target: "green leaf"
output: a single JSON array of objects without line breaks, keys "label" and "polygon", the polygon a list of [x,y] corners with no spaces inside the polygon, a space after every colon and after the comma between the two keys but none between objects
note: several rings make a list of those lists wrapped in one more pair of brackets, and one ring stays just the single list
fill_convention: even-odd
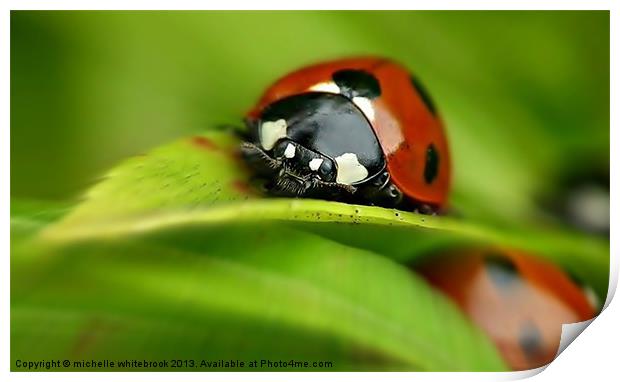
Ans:
[{"label": "green leaf", "polygon": [[33,235],[52,222],[57,220],[71,210],[71,205],[67,203],[37,201],[33,200],[11,200],[10,207],[10,226],[12,245],[23,242],[28,241]]},{"label": "green leaf", "polygon": [[145,212],[175,210],[182,208],[188,210],[199,207],[208,207],[215,204],[222,205],[231,201],[248,199],[253,195],[246,182],[247,176],[237,156],[238,142],[232,134],[215,132],[202,136],[197,136],[155,149],[150,154],[131,158],[105,175],[103,181],[91,189],[85,196],[85,200],[65,220],[63,224],[82,224],[85,220],[110,221],[130,215],[139,215]]},{"label": "green leaf", "polygon": [[85,201],[58,223],[43,232],[42,237],[48,241],[67,242],[99,238],[112,238],[164,230],[171,228],[196,226],[206,230],[238,222],[251,222],[258,224],[269,221],[285,221],[345,244],[387,255],[404,262],[411,262],[419,256],[457,246],[474,245],[508,246],[523,249],[552,260],[594,287],[601,297],[606,296],[609,255],[608,242],[570,232],[559,231],[554,228],[489,226],[445,216],[428,216],[388,209],[315,200],[272,199],[256,198],[248,184],[248,174],[236,155],[236,140],[225,132],[210,132],[202,136],[185,139],[157,149],[147,155],[131,159],[113,170],[105,181],[93,188]]},{"label": "green leaf", "polygon": [[329,360],[334,362],[334,370],[503,370],[504,366],[490,342],[462,316],[458,309],[407,269],[382,256],[343,245],[279,225],[262,224],[214,228],[208,231],[183,229],[149,239],[96,242],[65,247],[34,258],[12,253],[12,294],[11,355],[13,360],[21,358],[102,359],[143,358],[153,360],[179,358],[216,360],[225,359]]}]

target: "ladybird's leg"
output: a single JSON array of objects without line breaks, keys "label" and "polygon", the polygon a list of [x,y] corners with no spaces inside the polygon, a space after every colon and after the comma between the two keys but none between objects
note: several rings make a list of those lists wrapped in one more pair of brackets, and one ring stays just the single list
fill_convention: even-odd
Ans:
[{"label": "ladybird's leg", "polygon": [[257,174],[263,176],[272,176],[278,173],[281,169],[283,165],[281,161],[270,157],[267,153],[255,144],[248,142],[243,142],[240,146],[241,155],[249,166],[256,170]]},{"label": "ladybird's leg", "polygon": [[314,177],[308,181],[309,186],[304,191],[303,196],[328,200],[335,200],[349,202],[353,199],[353,196],[357,190],[357,188],[353,186],[334,182],[327,182]]},{"label": "ladybird's leg", "polygon": [[333,182],[327,182],[320,179],[314,178],[315,187],[320,188],[336,190],[345,192],[349,194],[352,194],[356,192],[357,188],[353,186],[350,185]]},{"label": "ladybird's leg", "polygon": [[423,203],[419,205],[417,211],[422,214],[427,215],[436,215],[437,213],[437,209],[432,206],[428,204],[424,203]]},{"label": "ladybird's leg", "polygon": [[389,173],[386,171],[375,177],[360,187],[358,194],[358,202],[364,204],[375,205],[388,208],[402,208],[405,202],[405,199],[400,189],[391,182]]},{"label": "ladybird's leg", "polygon": [[399,188],[390,181],[376,193],[373,195],[373,199],[376,205],[389,208],[401,208],[404,202],[404,198],[402,193]]},{"label": "ladybird's leg", "polygon": [[272,195],[286,197],[301,197],[305,196],[305,192],[307,188],[304,183],[299,182],[292,179],[287,176],[283,176],[285,169],[281,169],[279,175],[275,178],[270,186],[269,191]]}]

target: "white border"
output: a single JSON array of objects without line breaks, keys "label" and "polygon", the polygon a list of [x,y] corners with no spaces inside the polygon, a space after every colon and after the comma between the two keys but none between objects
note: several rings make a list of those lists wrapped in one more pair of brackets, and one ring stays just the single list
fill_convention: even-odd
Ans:
[{"label": "white border", "polygon": [[66,0],[47,1],[43,0],[8,0],[8,9],[30,9],[35,10],[68,9],[137,10],[166,10],[170,9],[183,10],[198,10],[202,9],[219,10],[276,10],[280,9],[301,10],[339,10],[343,9],[366,10],[375,10],[379,9],[392,10],[483,10],[487,9],[494,10],[604,10],[613,9],[614,0],[506,0],[502,1],[490,0],[476,0],[466,2],[462,0],[437,0],[433,1],[413,0],[383,0],[379,2],[359,0],[316,0],[312,1],[304,0],[295,1],[273,0],[264,0],[259,2],[248,0],[212,1],[207,3],[197,0],[178,0],[174,1],[162,0],[112,0],[108,1],[94,0],[90,1]]},{"label": "white border", "polygon": [[[0,279],[3,296],[1,308],[2,341],[1,345],[0,369],[4,376],[3,380],[34,380],[45,379],[63,381],[102,380],[124,381],[129,380],[164,381],[175,380],[199,381],[210,380],[233,381],[245,380],[266,381],[287,381],[293,378],[301,381],[332,380],[364,381],[389,380],[409,381],[413,379],[424,381],[462,380],[469,381],[495,381],[520,379],[536,375],[536,381],[569,381],[595,377],[608,381],[610,376],[617,375],[617,342],[620,336],[617,324],[620,320],[620,315],[617,303],[612,304],[586,330],[587,335],[581,336],[542,373],[538,374],[542,369],[524,372],[502,373],[367,373],[283,373],[275,372],[253,373],[245,372],[187,373],[167,372],[147,373],[125,372],[98,373],[92,372],[56,373],[10,373],[10,329],[9,325],[10,309],[9,213],[10,209],[10,118],[9,114],[10,90],[10,9],[118,9],[122,10],[165,9],[204,9],[205,3],[197,0],[156,1],[138,1],[118,0],[81,2],[77,0],[51,1],[9,1],[3,2],[5,10],[2,15],[2,46],[5,53],[0,64],[3,86],[1,112],[3,126],[0,139],[0,154],[2,158],[1,174],[3,182],[0,187],[1,199],[2,225],[1,238],[4,265]],[[500,10],[527,9],[537,10],[588,9],[611,10],[611,68],[618,64],[617,53],[613,43],[618,41],[618,2],[613,0],[578,1],[574,0],[480,0],[465,2],[461,0],[422,1],[418,0],[401,1],[383,0],[379,2],[361,1],[308,0],[289,2],[268,0],[254,1],[229,1],[209,2],[209,9],[257,9],[255,5],[260,4],[262,9],[280,9],[284,6],[288,9],[376,9],[378,4],[383,9],[437,9],[496,9]],[[611,195],[618,195],[618,153],[612,149],[618,138],[618,132],[611,128]],[[618,245],[616,240],[611,240],[611,263],[610,292],[606,303],[607,307],[616,289],[618,277]],[[618,126],[617,111],[620,106],[617,99],[618,77],[612,69],[611,78],[611,126]],[[616,200],[611,198],[611,238],[618,237],[618,206]]]}]

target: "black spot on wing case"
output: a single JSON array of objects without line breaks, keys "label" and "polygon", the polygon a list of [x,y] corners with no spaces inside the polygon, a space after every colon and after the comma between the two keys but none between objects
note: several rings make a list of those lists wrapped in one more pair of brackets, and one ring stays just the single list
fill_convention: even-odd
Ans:
[{"label": "black spot on wing case", "polygon": [[510,259],[490,252],[485,259],[485,264],[487,273],[491,281],[502,291],[519,286],[521,282],[520,275],[516,266]]},{"label": "black spot on wing case", "polygon": [[437,115],[437,111],[434,103],[429,93],[424,86],[417,77],[410,75],[410,81],[413,87],[429,110],[433,115]]},{"label": "black spot on wing case", "polygon": [[333,73],[332,78],[333,80],[339,88],[341,93],[342,94],[349,98],[362,97],[372,99],[379,97],[381,93],[381,90],[379,82],[373,74],[362,70],[344,69]]},{"label": "black spot on wing case", "polygon": [[426,156],[424,172],[424,179],[427,184],[431,184],[436,178],[438,174],[439,168],[439,154],[437,150],[433,144],[430,144],[427,148],[426,152]]}]

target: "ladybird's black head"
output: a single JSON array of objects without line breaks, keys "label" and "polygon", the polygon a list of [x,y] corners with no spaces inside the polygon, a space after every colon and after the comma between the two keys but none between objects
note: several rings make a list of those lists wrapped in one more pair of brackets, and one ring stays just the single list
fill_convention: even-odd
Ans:
[{"label": "ladybird's black head", "polygon": [[335,182],[336,176],[336,166],[330,158],[306,148],[289,139],[281,139],[269,152],[252,143],[244,142],[242,149],[245,159],[257,172],[263,178],[267,180],[267,187],[272,194],[280,196],[297,197],[312,197],[330,199],[336,198],[339,193],[352,193],[354,189],[345,185],[340,185]]},{"label": "ladybird's black head", "polygon": [[277,170],[277,174],[273,174],[271,179],[274,184],[274,193],[284,196],[311,196],[315,195],[320,198],[320,190],[326,186],[335,182],[336,178],[336,166],[330,158],[307,148],[288,138],[283,138],[278,141],[271,151],[271,160],[275,161],[273,170]]},{"label": "ladybird's black head", "polygon": [[356,106],[344,96],[326,93],[306,93],[283,99],[267,107],[263,112],[259,121],[249,128],[254,131],[252,142],[247,142],[243,147],[244,156],[260,175],[269,181],[272,193],[285,196],[298,196],[337,199],[353,193],[356,185],[363,183],[383,169],[385,164],[380,146],[368,122]]},{"label": "ladybird's black head", "polygon": [[278,141],[272,151],[273,157],[281,162],[281,166],[284,173],[303,178],[316,178],[326,182],[334,182],[336,179],[336,166],[330,158],[296,143],[292,139],[285,138]]}]

